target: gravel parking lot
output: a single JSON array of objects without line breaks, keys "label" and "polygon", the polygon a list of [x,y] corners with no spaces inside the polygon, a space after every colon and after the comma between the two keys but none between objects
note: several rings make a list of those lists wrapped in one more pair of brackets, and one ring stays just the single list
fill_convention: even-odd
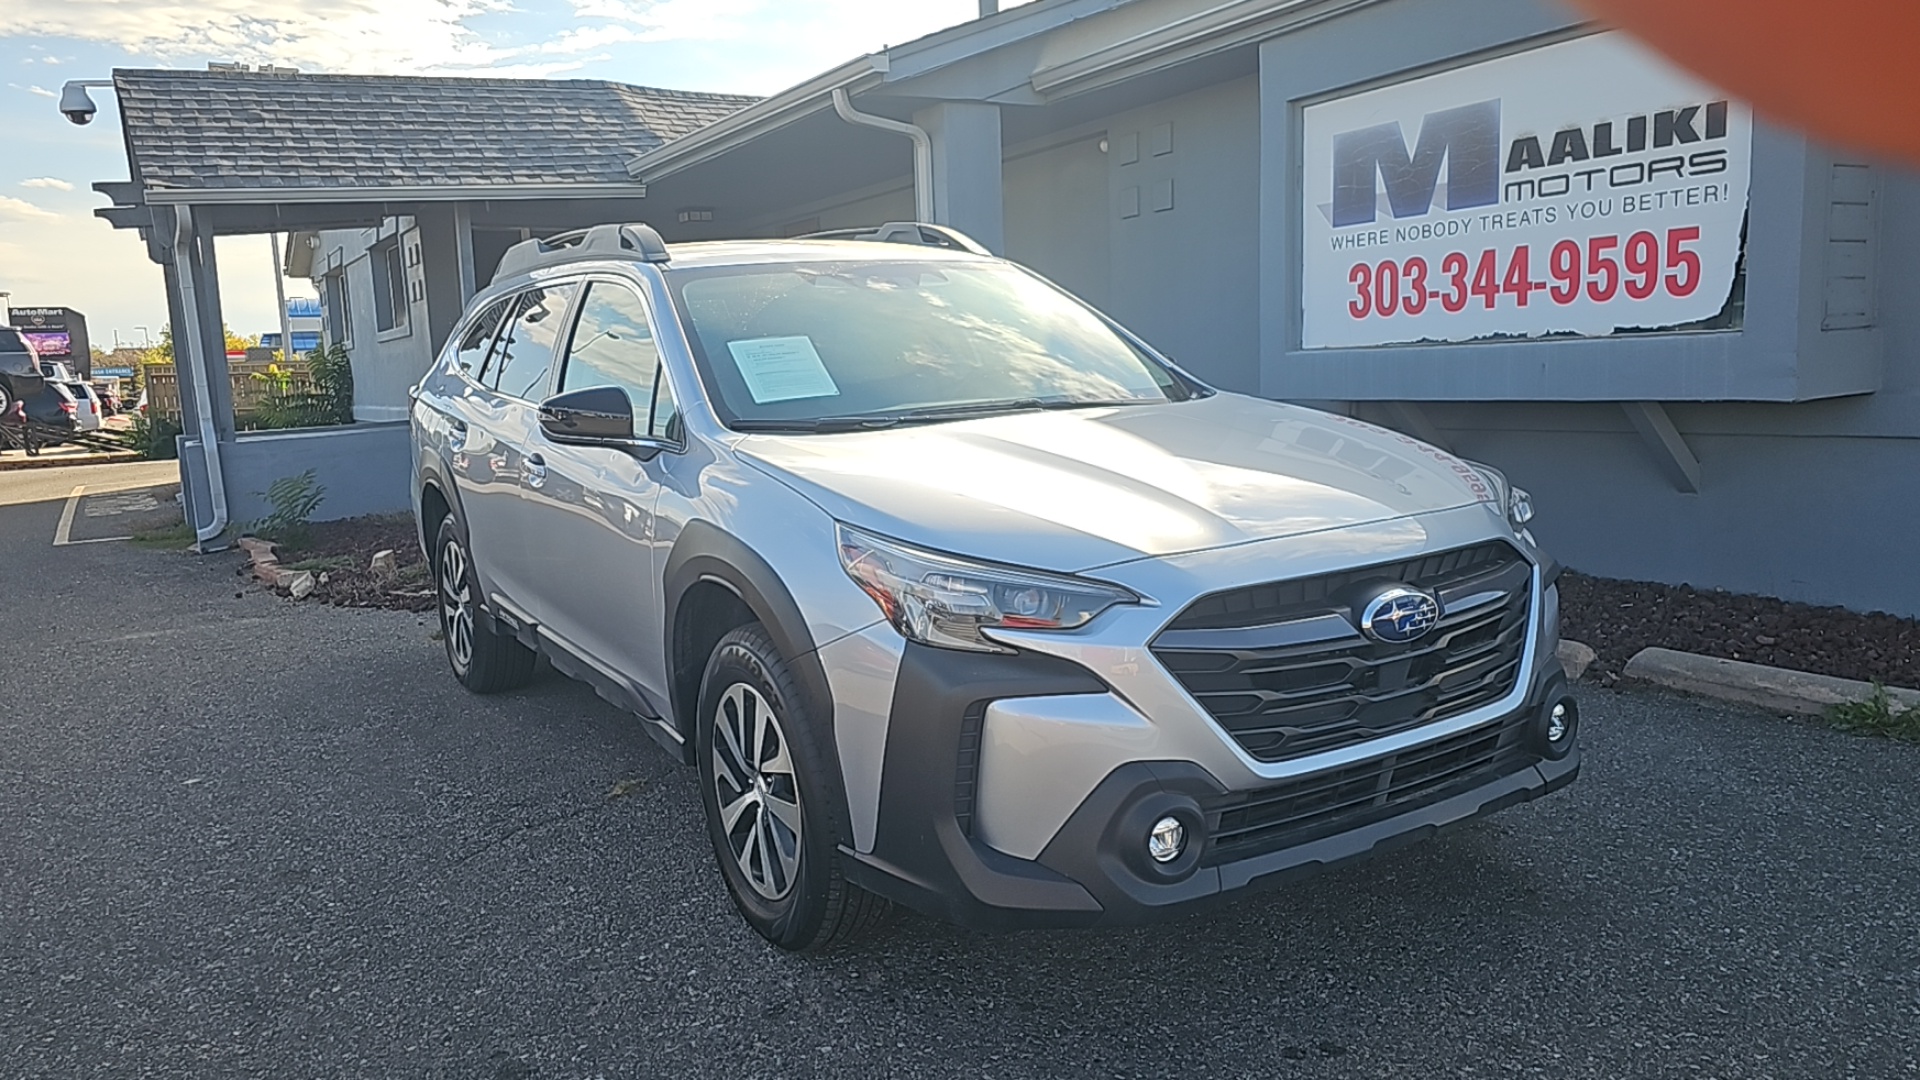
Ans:
[{"label": "gravel parking lot", "polygon": [[1418,846],[1180,923],[1118,932],[982,936],[913,917],[859,948],[822,959],[788,958],[763,945],[732,912],[707,847],[692,778],[587,690],[551,675],[520,694],[477,700],[454,685],[424,616],[287,604],[240,583],[236,556],[188,557],[110,543],[52,547],[63,499],[14,503],[0,495],[0,541],[8,646],[0,680],[0,1077],[1380,1077],[1888,1077],[1920,1074],[1920,748],[1858,739],[1752,713],[1640,692],[1586,692],[1587,773],[1570,791]]}]

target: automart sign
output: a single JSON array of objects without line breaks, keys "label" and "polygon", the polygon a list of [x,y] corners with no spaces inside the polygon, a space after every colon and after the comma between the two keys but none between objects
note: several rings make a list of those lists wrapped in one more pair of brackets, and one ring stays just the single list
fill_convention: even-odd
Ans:
[{"label": "automart sign", "polygon": [[66,323],[66,310],[62,308],[27,308],[15,307],[10,309],[12,322],[34,346],[38,354],[43,358],[64,357],[72,353],[71,336]]},{"label": "automart sign", "polygon": [[1613,32],[1516,54],[1308,107],[1304,112],[1302,345],[1313,348],[1557,334],[1605,335],[1622,328],[1676,327],[1716,317],[1728,299],[1741,251],[1750,172],[1751,112]]}]

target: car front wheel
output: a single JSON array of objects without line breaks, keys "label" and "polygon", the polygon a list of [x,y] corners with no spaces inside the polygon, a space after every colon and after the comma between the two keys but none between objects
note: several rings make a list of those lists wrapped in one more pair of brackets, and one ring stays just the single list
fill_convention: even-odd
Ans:
[{"label": "car front wheel", "polygon": [[702,681],[696,748],[703,801],[712,844],[728,889],[742,915],[768,941],[790,951],[819,951],[863,933],[886,918],[891,905],[845,880],[838,866],[840,836],[824,740],[816,736],[818,720],[808,714],[795,677],[762,626],[753,623],[730,632],[713,650]]}]

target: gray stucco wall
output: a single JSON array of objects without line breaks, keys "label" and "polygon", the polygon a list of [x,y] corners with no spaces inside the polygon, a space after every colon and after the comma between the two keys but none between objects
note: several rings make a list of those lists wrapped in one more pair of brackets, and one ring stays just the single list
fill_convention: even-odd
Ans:
[{"label": "gray stucco wall", "polygon": [[[345,427],[269,433],[250,433],[222,446],[221,462],[228,492],[229,518],[236,531],[271,512],[263,494],[273,482],[311,470],[326,495],[314,514],[314,520],[334,520],[372,514],[407,512],[411,507],[409,487],[411,466],[409,425],[401,424],[357,424]],[[188,521],[200,525],[210,520],[204,459],[196,442],[182,440],[180,456],[183,486],[188,495]]]},{"label": "gray stucco wall", "polygon": [[1200,377],[1226,388],[1254,392],[1259,382],[1259,85],[1247,77],[1083,124],[1051,141],[1009,148],[1003,170],[1008,257],[1032,267],[1115,317]]},{"label": "gray stucco wall", "polygon": [[[407,392],[431,364],[432,355],[424,291],[418,289],[424,269],[418,259],[419,235],[410,218],[390,219],[381,229],[329,231],[321,234],[320,257],[315,260],[316,276],[344,269],[350,294],[351,332],[347,343],[355,380],[355,419],[372,422],[394,422],[406,419],[408,403]],[[406,323],[387,331],[377,329],[371,248],[397,235],[402,252],[408,288]]]},{"label": "gray stucco wall", "polygon": [[915,200],[911,176],[903,176],[897,184],[888,184],[875,189],[851,192],[830,201],[783,209],[746,220],[739,229],[740,234],[752,236],[783,235],[801,228],[827,230],[868,226],[891,221],[909,221],[915,217]]},{"label": "gray stucco wall", "polygon": [[1113,272],[1111,249],[1114,213],[1110,203],[1109,152],[1101,148],[1106,135],[1082,134],[1065,143],[1009,150],[1003,165],[1006,257],[1030,267],[1102,310],[1109,306]]},{"label": "gray stucco wall", "polygon": [[[1108,122],[1112,235],[1109,311],[1179,363],[1217,386],[1249,393],[1258,390],[1259,314],[1260,99],[1258,81],[1249,77],[1112,117]],[[1127,162],[1137,141],[1137,162]]]}]

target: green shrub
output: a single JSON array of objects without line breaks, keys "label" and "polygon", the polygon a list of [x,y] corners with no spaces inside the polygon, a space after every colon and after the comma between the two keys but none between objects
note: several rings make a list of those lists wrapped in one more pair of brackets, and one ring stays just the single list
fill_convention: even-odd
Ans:
[{"label": "green shrub", "polygon": [[272,509],[267,516],[246,526],[244,531],[295,550],[306,542],[313,513],[324,500],[325,488],[317,483],[313,469],[297,475],[280,478],[271,484],[266,492],[255,492],[266,500]]},{"label": "green shrub", "polygon": [[128,441],[131,447],[147,460],[174,460],[177,456],[176,437],[181,434],[181,427],[175,422],[164,417],[136,414],[128,434]]},{"label": "green shrub", "polygon": [[265,373],[256,373],[253,378],[272,383],[256,414],[257,427],[271,429],[300,428],[352,423],[353,385],[350,357],[343,346],[336,344],[309,353],[307,359],[312,389],[294,389],[290,374],[274,368]]},{"label": "green shrub", "polygon": [[1866,700],[1830,706],[1826,711],[1826,719],[1838,730],[1861,735],[1876,735],[1902,741],[1920,742],[1920,706],[1898,708],[1884,686],[1875,681],[1872,695]]}]

